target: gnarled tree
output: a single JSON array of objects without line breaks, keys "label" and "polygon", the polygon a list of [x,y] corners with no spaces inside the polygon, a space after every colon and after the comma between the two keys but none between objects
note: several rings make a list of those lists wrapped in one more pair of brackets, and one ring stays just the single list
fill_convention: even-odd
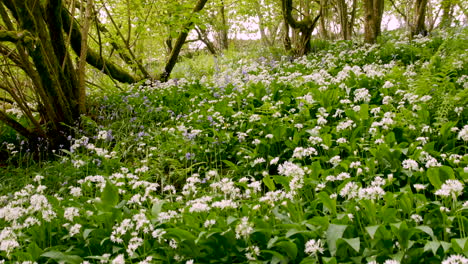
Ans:
[{"label": "gnarled tree", "polygon": [[[71,133],[70,127],[74,126],[79,119],[86,111],[84,82],[86,65],[90,65],[118,81],[126,83],[136,83],[139,79],[121,68],[116,64],[103,57],[102,52],[93,50],[88,44],[87,37],[92,21],[97,21],[96,17],[92,17],[93,4],[90,0],[81,5],[81,13],[82,19],[78,22],[74,15],[65,7],[63,0],[1,0],[0,5],[0,16],[2,20],[0,24],[0,52],[4,63],[0,67],[0,73],[3,77],[0,81],[0,89],[9,95],[1,101],[11,104],[20,109],[24,118],[20,120],[7,113],[5,109],[0,110],[0,120],[33,143],[40,138],[47,139],[53,149],[62,148],[68,144],[67,136]],[[189,31],[194,23],[190,21],[185,24],[178,38],[161,78],[167,80]],[[202,9],[207,0],[198,0],[193,12],[197,12]],[[140,72],[147,78],[149,74],[143,69],[139,68]],[[127,41],[126,46],[130,54],[130,47]],[[132,61],[136,61],[137,57],[131,56]],[[39,117],[35,116],[35,112],[39,112]]]},{"label": "gnarled tree", "polygon": [[[293,9],[293,5],[292,0],[282,0],[282,10],[286,28],[291,27],[299,31],[299,35],[297,40],[295,43],[295,51],[296,55],[301,56],[306,54],[310,52],[311,48],[310,42],[311,40],[312,34],[319,19],[321,15],[320,13],[314,18],[309,14],[303,14],[303,19],[299,21],[295,19],[292,13]],[[285,37],[285,38],[290,39],[287,31]],[[286,40],[286,44],[291,42]]]}]

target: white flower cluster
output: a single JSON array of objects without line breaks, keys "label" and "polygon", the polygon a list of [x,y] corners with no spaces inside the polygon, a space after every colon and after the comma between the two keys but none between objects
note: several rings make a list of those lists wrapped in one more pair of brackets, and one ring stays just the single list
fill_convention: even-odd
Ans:
[{"label": "white flower cluster", "polygon": [[449,179],[443,184],[442,185],[440,189],[435,192],[435,196],[436,195],[444,197],[448,197],[450,196],[454,199],[455,199],[462,194],[464,188],[462,182],[461,182],[457,180],[453,180]]},{"label": "white flower cluster", "polygon": [[236,226],[235,230],[236,234],[236,238],[238,239],[242,238],[247,239],[254,230],[253,228],[253,224],[249,222],[249,221],[248,217],[243,217],[240,221],[240,223]]},{"label": "white flower cluster", "polygon": [[320,254],[324,252],[324,249],[322,241],[319,239],[316,240],[314,239],[307,241],[305,245],[305,249],[304,252],[309,255],[313,256],[317,256],[320,252]]}]

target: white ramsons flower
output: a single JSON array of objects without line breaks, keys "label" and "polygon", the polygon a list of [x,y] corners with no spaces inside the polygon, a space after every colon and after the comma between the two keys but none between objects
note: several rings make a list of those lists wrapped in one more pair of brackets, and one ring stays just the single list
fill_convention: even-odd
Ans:
[{"label": "white ramsons flower", "polygon": [[123,254],[118,255],[115,259],[112,260],[111,264],[125,264],[125,259]]},{"label": "white ramsons flower", "polygon": [[457,138],[462,140],[466,142],[468,141],[468,125],[465,125],[459,132],[459,133]]},{"label": "white ramsons flower", "polygon": [[324,249],[322,241],[319,239],[316,240],[314,239],[307,241],[305,245],[305,249],[304,252],[309,255],[314,256],[318,255],[318,253],[323,253],[324,251]]},{"label": "white ramsons flower", "polygon": [[366,103],[370,101],[371,97],[368,90],[365,88],[359,88],[361,89],[356,89],[354,93],[354,102],[356,103],[361,102],[361,101]]},{"label": "white ramsons flower", "polygon": [[0,251],[4,251],[8,257],[9,257],[12,251],[16,248],[20,246],[17,240],[16,241],[17,236],[16,235],[11,227],[6,227],[1,231],[0,236]]},{"label": "white ramsons flower", "polygon": [[244,217],[240,220],[242,221],[236,226],[235,230],[237,239],[244,238],[248,238],[249,235],[254,232],[253,226],[254,225],[247,220],[249,220],[248,217]]},{"label": "white ramsons flower", "polygon": [[389,259],[387,260],[382,264],[400,264],[400,262],[396,260]]},{"label": "white ramsons flower", "polygon": [[441,263],[443,264],[468,264],[468,258],[465,257],[461,255],[452,255],[446,259]]},{"label": "white ramsons flower", "polygon": [[71,186],[69,187],[70,189],[70,194],[74,197],[78,197],[82,196],[82,191],[80,187],[75,187]]},{"label": "white ramsons flower", "polygon": [[108,136],[108,132],[104,130],[100,131],[99,130],[97,138],[99,139],[106,140]]},{"label": "white ramsons flower", "polygon": [[436,195],[444,197],[448,197],[450,196],[454,199],[455,199],[462,194],[463,190],[463,183],[457,180],[451,180],[449,179],[442,185],[440,189],[435,192]]},{"label": "white ramsons flower", "polygon": [[417,214],[413,214],[412,216],[411,214],[411,219],[417,223],[423,222],[423,220],[422,216],[421,216]]},{"label": "white ramsons flower", "polygon": [[300,166],[288,161],[287,161],[278,166],[278,173],[281,175],[292,177],[295,176],[299,176],[301,177],[305,175],[305,173],[303,169]]},{"label": "white ramsons flower", "polygon": [[258,246],[249,246],[251,247],[247,248],[246,258],[251,261],[255,261],[260,254],[260,250]]},{"label": "white ramsons flower", "polygon": [[338,164],[342,161],[341,160],[340,156],[337,155],[337,156],[332,157],[329,161],[334,167],[338,165],[340,165]]},{"label": "white ramsons flower", "polygon": [[65,209],[64,214],[64,218],[71,222],[73,222],[73,218],[76,217],[78,217],[80,214],[78,209],[74,207],[69,207]]},{"label": "white ramsons flower", "polygon": [[69,230],[69,234],[71,238],[72,237],[80,233],[80,232],[82,225],[80,224],[76,224],[72,226],[71,226]]},{"label": "white ramsons flower", "polygon": [[315,148],[311,147],[305,148],[301,147],[297,147],[294,149],[293,158],[301,159],[305,157],[309,157],[314,155],[318,155],[318,153]]},{"label": "white ramsons flower", "polygon": [[410,159],[407,159],[402,162],[402,164],[403,168],[408,170],[411,171],[419,171],[419,167],[418,163],[414,160]]}]

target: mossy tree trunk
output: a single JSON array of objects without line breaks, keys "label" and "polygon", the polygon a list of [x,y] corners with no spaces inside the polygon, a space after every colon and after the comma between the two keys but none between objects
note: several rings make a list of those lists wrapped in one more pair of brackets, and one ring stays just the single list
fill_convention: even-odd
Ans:
[{"label": "mossy tree trunk", "polygon": [[[32,142],[37,141],[38,137],[46,138],[52,148],[56,149],[64,147],[68,144],[67,136],[71,133],[69,127],[74,126],[81,116],[86,111],[83,73],[85,69],[84,64],[79,67],[73,63],[68,44],[67,32],[70,34],[70,43],[77,56],[86,59],[87,63],[104,71],[115,79],[125,82],[134,83],[136,79],[115,65],[101,58],[98,53],[90,49],[85,52],[87,45],[86,39],[82,37],[81,30],[76,21],[68,12],[63,5],[62,0],[37,1],[33,0],[3,0],[0,4],[0,15],[6,30],[0,31],[0,53],[10,53],[6,57],[25,73],[21,78],[31,84],[31,91],[12,86],[11,77],[5,76],[1,86],[9,94],[25,113],[33,127],[31,128],[19,122],[4,112],[0,112],[0,120],[11,127]],[[37,120],[31,113],[33,109],[29,109],[25,100],[26,94],[33,94],[38,105],[36,109],[40,113],[41,121]]]}]

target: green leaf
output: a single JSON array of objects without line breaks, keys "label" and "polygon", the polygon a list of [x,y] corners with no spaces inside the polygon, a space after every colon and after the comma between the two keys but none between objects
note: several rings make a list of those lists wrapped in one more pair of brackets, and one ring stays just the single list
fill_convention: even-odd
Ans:
[{"label": "green leaf", "polygon": [[447,251],[451,248],[451,244],[447,242],[443,241],[440,242],[440,243],[444,250],[444,254],[445,252],[449,252]]},{"label": "green leaf", "polygon": [[468,238],[461,238],[457,239],[452,239],[452,245],[456,252],[459,253],[463,253],[468,250],[467,245],[468,247]]},{"label": "green leaf", "polygon": [[267,175],[269,176],[267,176],[263,178],[263,182],[267,188],[271,191],[275,191],[276,189],[274,182],[271,176]]},{"label": "green leaf", "polygon": [[315,264],[317,263],[317,259],[313,257],[310,256],[305,258],[298,264]]},{"label": "green leaf", "polygon": [[327,231],[327,243],[329,247],[330,252],[332,256],[335,256],[337,248],[336,244],[338,239],[342,238],[344,232],[348,226],[346,225],[342,225],[330,224]]},{"label": "green leaf", "polygon": [[360,247],[360,238],[358,237],[349,239],[343,238],[344,241],[358,253],[359,253]]},{"label": "green leaf", "polygon": [[90,233],[96,229],[85,229],[83,232],[83,239],[84,239],[86,240]]},{"label": "green leaf", "polygon": [[374,239],[375,234],[380,226],[381,225],[375,225],[373,226],[369,226],[365,227],[366,231],[367,231],[371,238],[372,239]]},{"label": "green leaf", "polygon": [[314,180],[319,180],[319,176],[322,170],[321,166],[320,161],[316,161],[312,163],[312,169],[311,167],[312,174],[311,172],[310,177]]},{"label": "green leaf", "polygon": [[432,167],[427,170],[427,176],[429,180],[429,182],[433,185],[435,189],[440,189],[440,188],[442,185],[442,183],[439,176],[439,168],[433,167]]},{"label": "green leaf", "polygon": [[52,259],[58,262],[62,262],[74,264],[79,264],[83,262],[82,258],[76,255],[67,255],[61,252],[57,251],[49,251],[44,253],[40,256]]},{"label": "green leaf", "polygon": [[272,248],[276,243],[279,239],[279,238],[280,237],[276,236],[272,238],[268,241],[267,246],[268,249]]},{"label": "green leaf", "polygon": [[119,195],[118,190],[113,184],[108,181],[107,180],[106,185],[102,193],[101,194],[101,200],[102,204],[109,207],[113,207],[117,205],[119,201]]},{"label": "green leaf", "polygon": [[361,104],[360,107],[360,116],[361,120],[365,120],[369,119],[369,105],[367,104]]},{"label": "green leaf", "polygon": [[43,252],[43,250],[35,243],[37,242],[33,242],[27,247],[27,251],[33,258],[35,260],[39,258]]},{"label": "green leaf", "polygon": [[334,215],[336,215],[336,201],[335,199],[331,199],[329,195],[325,192],[321,192],[317,195],[319,199],[328,210]]},{"label": "green leaf", "polygon": [[272,176],[275,182],[282,185],[283,187],[288,188],[289,188],[289,183],[290,179],[288,177],[279,175],[275,175],[273,176]]},{"label": "green leaf", "polygon": [[452,168],[448,166],[442,166],[438,168],[439,170],[439,175],[441,180],[445,182],[446,180],[451,179],[455,179],[454,172]]},{"label": "green leaf", "polygon": [[324,264],[337,264],[337,261],[335,257],[327,258],[329,257],[323,257],[322,259]]},{"label": "green leaf", "polygon": [[428,251],[430,250],[432,251],[435,256],[436,254],[436,253],[441,244],[439,243],[441,242],[435,241],[428,241],[425,246],[424,249],[424,251]]},{"label": "green leaf", "polygon": [[152,213],[152,217],[157,219],[159,215],[162,210],[162,209],[164,202],[163,200],[156,200],[153,204],[151,212]]},{"label": "green leaf", "polygon": [[290,259],[295,259],[297,255],[298,250],[296,244],[290,241],[281,241],[277,243],[276,243],[275,247],[277,247],[282,250],[281,251],[285,252]]},{"label": "green leaf", "polygon": [[287,258],[281,254],[275,251],[271,250],[261,250],[262,253],[267,253],[272,255],[272,256],[282,260],[287,260]]},{"label": "green leaf", "polygon": [[429,235],[434,240],[436,240],[436,236],[435,238],[434,233],[431,227],[422,225],[423,226],[419,226],[415,227],[415,228],[420,230]]},{"label": "green leaf", "polygon": [[222,160],[223,164],[224,163],[232,169],[232,170],[237,171],[238,167],[237,165],[230,161],[226,160]]},{"label": "green leaf", "polygon": [[182,241],[186,241],[184,240],[191,241],[195,241],[196,237],[191,233],[188,231],[178,228],[169,228],[164,230],[168,233],[165,234],[168,236],[173,236],[177,237]]}]

